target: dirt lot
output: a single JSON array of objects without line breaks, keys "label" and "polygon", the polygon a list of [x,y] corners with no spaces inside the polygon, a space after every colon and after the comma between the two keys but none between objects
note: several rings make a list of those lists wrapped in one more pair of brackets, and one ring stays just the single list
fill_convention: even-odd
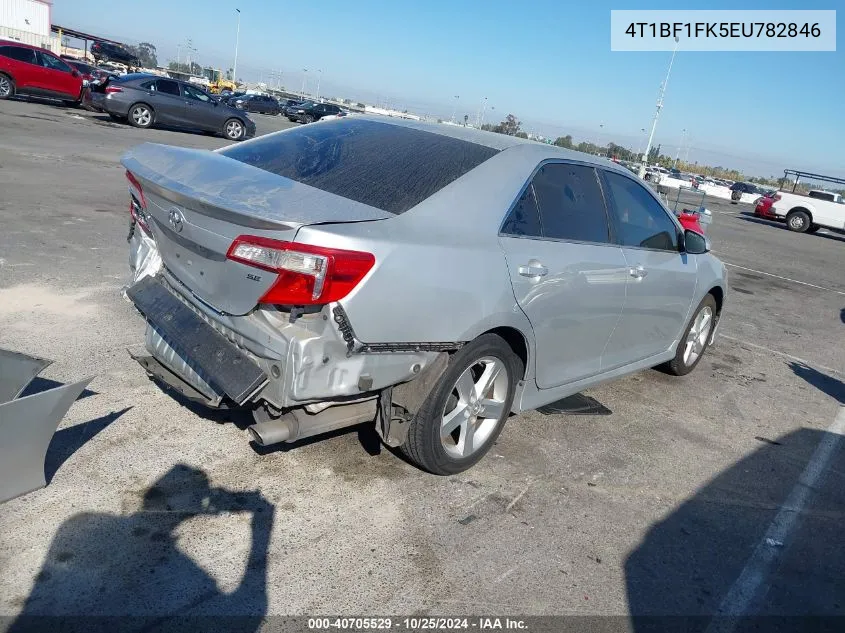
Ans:
[{"label": "dirt lot", "polygon": [[[845,236],[792,234],[779,225],[752,218],[748,207],[713,202],[712,248],[729,266],[731,291],[716,344],[691,376],[679,380],[651,370],[589,392],[613,413],[586,417],[533,411],[512,419],[489,456],[463,476],[440,478],[422,473],[384,449],[366,426],[270,451],[252,448],[242,422],[184,406],[150,382],[125,349],[142,341],[143,322],[119,293],[127,278],[127,192],[118,158],[128,147],[147,141],[215,149],[223,139],[175,131],[132,129],[87,112],[20,101],[0,102],[0,346],[54,359],[41,385],[96,377],[62,422],[47,455],[48,488],[0,505],[0,613],[166,614],[171,613],[286,614],[602,614],[714,614],[719,608],[746,613],[845,615],[845,556],[841,536],[845,491],[844,413],[845,395]],[[259,134],[289,126],[283,119],[256,115]]]}]

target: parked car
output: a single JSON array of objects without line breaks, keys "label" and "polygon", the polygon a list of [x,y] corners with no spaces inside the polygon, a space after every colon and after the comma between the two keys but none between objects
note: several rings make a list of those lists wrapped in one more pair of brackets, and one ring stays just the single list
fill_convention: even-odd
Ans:
[{"label": "parked car", "polygon": [[114,120],[127,121],[135,127],[147,128],[157,124],[215,132],[236,141],[251,137],[255,132],[255,125],[245,112],[220,102],[198,85],[143,73],[126,74],[96,86],[90,86],[85,93],[84,103],[88,107],[108,113]]},{"label": "parked car", "polygon": [[841,194],[820,190],[812,190],[806,195],[782,191],[776,192],[769,198],[772,202],[767,208],[758,204],[755,213],[762,216],[785,221],[788,229],[797,232],[808,232],[812,233],[823,227],[840,231],[845,230],[845,202]]},{"label": "parked car", "polygon": [[283,114],[287,117],[292,121],[295,121],[291,117],[295,114],[296,110],[305,102],[301,101],[293,100],[286,100],[289,102],[283,108]]},{"label": "parked car", "polygon": [[293,122],[309,123],[320,120],[323,116],[336,115],[341,111],[338,106],[331,104],[320,104],[313,102],[305,102],[297,107],[289,109],[288,119]]},{"label": "parked car", "polygon": [[730,186],[731,194],[731,200],[734,202],[740,201],[743,193],[755,194],[759,194],[760,190],[753,183],[739,182],[735,182]]},{"label": "parked car", "polygon": [[131,67],[140,67],[140,61],[137,56],[122,46],[108,42],[98,41],[93,44],[91,48],[91,53],[93,57],[98,64],[102,62],[116,62]]},{"label": "parked car", "polygon": [[277,100],[271,96],[258,94],[246,94],[236,97],[231,97],[227,102],[230,106],[249,112],[255,112],[265,114],[277,115],[281,113],[281,109]]},{"label": "parked car", "polygon": [[299,105],[299,101],[292,99],[278,98],[279,106],[286,115],[286,109],[292,106]]},{"label": "parked car", "polygon": [[83,79],[81,73],[66,62],[51,52],[37,47],[10,41],[2,41],[0,45],[0,99],[7,99],[17,94],[37,96],[63,100],[66,104],[77,104],[81,98]]},{"label": "parked car", "polygon": [[342,110],[336,114],[331,114],[323,116],[318,121],[326,121],[335,120],[341,118],[347,117],[348,113]]},{"label": "parked car", "polygon": [[151,375],[208,406],[253,407],[252,438],[261,445],[290,441],[373,419],[384,441],[430,472],[447,475],[468,469],[490,449],[511,413],[537,408],[602,382],[660,364],[676,376],[692,372],[713,339],[727,288],[725,269],[700,233],[686,230],[650,190],[623,168],[576,152],[488,132],[360,116],[332,124],[293,128],[215,152],[149,144],[138,146],[124,156],[131,204],[130,258],[134,280],[125,292],[147,321],[146,352],[136,358]]},{"label": "parked car", "polygon": [[90,64],[81,61],[64,58],[69,65],[79,71],[83,80],[83,87],[88,85],[93,80],[101,78],[109,73]]}]

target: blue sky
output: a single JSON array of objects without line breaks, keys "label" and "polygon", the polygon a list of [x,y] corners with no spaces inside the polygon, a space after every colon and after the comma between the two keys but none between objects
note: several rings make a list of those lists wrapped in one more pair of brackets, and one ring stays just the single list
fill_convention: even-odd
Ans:
[{"label": "blue sky", "polygon": [[[157,47],[160,64],[177,57],[177,45],[191,39],[201,63],[230,68],[235,53],[236,7],[242,9],[238,76],[252,82],[281,70],[283,86],[299,90],[305,67],[310,92],[315,88],[317,69],[322,69],[320,94],[346,96],[448,118],[457,102],[457,113],[475,119],[486,95],[488,122],[514,112],[527,129],[551,136],[572,134],[576,141],[615,142],[636,149],[651,123],[657,94],[669,60],[669,52],[610,52],[610,9],[708,8],[779,9],[806,8],[796,1],[732,2],[578,2],[535,0],[529,3],[459,0],[412,3],[376,0],[300,2],[261,0],[146,0],[142,5],[101,0],[54,0],[53,23],[131,43],[148,40]],[[817,170],[845,177],[845,53],[841,40],[836,53],[742,53],[678,52],[655,139],[667,154],[676,154],[683,128],[687,128],[690,160],[740,168],[753,175],[778,175],[785,167]],[[836,9],[838,2],[814,3],[813,9]]]}]

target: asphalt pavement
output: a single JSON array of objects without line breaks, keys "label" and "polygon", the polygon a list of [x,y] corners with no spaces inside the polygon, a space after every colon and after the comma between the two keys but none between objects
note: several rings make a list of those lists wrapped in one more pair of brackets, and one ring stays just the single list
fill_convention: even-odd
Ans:
[{"label": "asphalt pavement", "polygon": [[[795,235],[776,223],[755,219],[749,206],[710,200],[712,248],[729,266],[730,291],[716,344],[689,377],[675,378],[652,369],[587,392],[611,412],[607,415],[571,415],[534,411],[511,418],[491,454],[464,475],[440,478],[420,472],[383,447],[366,426],[268,450],[253,449],[240,417],[207,412],[176,400],[149,381],[125,349],[142,341],[144,324],[119,291],[127,281],[127,186],[118,159],[130,146],[147,141],[210,149],[227,143],[218,137],[168,130],[138,130],[86,111],[21,101],[0,101],[0,346],[56,360],[44,373],[43,385],[96,377],[62,422],[47,455],[48,487],[0,506],[0,615],[63,613],[156,615],[185,609],[184,598],[201,586],[203,597],[191,613],[263,614],[701,615],[704,628],[719,609],[742,613],[845,616],[845,556],[841,536],[845,492],[845,452],[842,447],[845,397],[845,235]],[[255,115],[259,135],[290,126],[283,118]]]}]

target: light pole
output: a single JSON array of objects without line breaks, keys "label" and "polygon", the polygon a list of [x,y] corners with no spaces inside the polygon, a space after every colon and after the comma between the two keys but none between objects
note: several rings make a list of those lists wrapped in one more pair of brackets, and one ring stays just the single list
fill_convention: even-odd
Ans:
[{"label": "light pole", "polygon": [[677,169],[679,157],[680,156],[681,148],[683,147],[686,134],[686,130],[685,127],[682,131],[682,135],[681,142],[678,148],[675,161],[674,166]]},{"label": "light pole", "polygon": [[240,9],[235,9],[237,16],[237,20],[236,41],[232,80],[237,87],[237,64],[239,44],[239,37],[240,21],[241,13]]},{"label": "light pole", "polygon": [[320,86],[322,70],[318,68],[317,72],[318,74],[318,78],[316,92],[316,99],[319,103],[320,91]]},{"label": "light pole", "polygon": [[483,124],[484,115],[486,110],[487,97],[483,97],[482,103],[477,120],[477,125],[479,130]]},{"label": "light pole", "polygon": [[451,122],[454,123],[459,99],[459,95],[454,95],[454,99],[455,99],[453,110],[451,118]]},{"label": "light pole", "polygon": [[676,35],[675,40],[675,45],[667,72],[666,78],[661,86],[661,88],[656,106],[656,110],[653,121],[645,152],[643,154],[638,174],[641,179],[644,178],[646,169],[647,159],[650,152],[660,112],[663,106],[663,100],[676,53],[678,48],[679,39]]},{"label": "light pole", "polygon": [[[644,136],[639,139],[638,145],[637,156],[639,160],[641,152],[642,147],[642,143],[644,139]],[[645,134],[646,130],[645,128],[641,128],[641,134]]]},{"label": "light pole", "polygon": [[304,101],[305,97],[305,93],[308,69],[304,68],[303,71],[303,80],[301,92],[301,96]]}]

